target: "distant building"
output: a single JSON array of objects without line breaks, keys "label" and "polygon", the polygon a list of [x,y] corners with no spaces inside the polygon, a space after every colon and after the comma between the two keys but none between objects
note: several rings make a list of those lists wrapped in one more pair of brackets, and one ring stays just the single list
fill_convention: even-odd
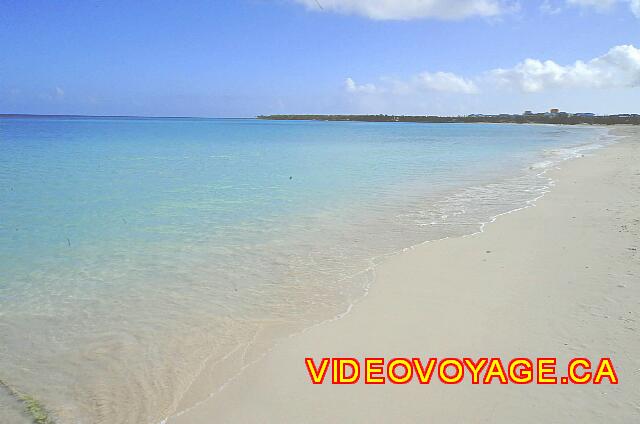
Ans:
[{"label": "distant building", "polygon": [[595,113],[576,113],[575,116],[580,117],[594,117],[596,116]]},{"label": "distant building", "polygon": [[552,114],[556,114],[560,113],[560,110],[556,108],[552,108],[551,110],[550,108],[550,113]]},{"label": "distant building", "polygon": [[523,115],[526,116],[533,115],[533,112],[530,110],[528,110],[524,112]]}]

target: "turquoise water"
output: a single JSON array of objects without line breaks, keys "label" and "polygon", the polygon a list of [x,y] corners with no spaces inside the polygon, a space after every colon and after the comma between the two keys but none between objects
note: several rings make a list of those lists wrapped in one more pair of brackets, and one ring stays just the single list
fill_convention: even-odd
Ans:
[{"label": "turquoise water", "polygon": [[[540,172],[561,160],[607,141],[606,130],[599,128],[545,126],[262,121],[246,119],[0,119],[0,379],[41,400],[63,422],[158,422],[208,395],[279,337],[344,312],[371,284],[370,268],[389,254],[423,241],[472,233],[493,216],[520,207],[546,191],[550,183]],[[20,405],[0,389],[0,421],[18,420]]]}]

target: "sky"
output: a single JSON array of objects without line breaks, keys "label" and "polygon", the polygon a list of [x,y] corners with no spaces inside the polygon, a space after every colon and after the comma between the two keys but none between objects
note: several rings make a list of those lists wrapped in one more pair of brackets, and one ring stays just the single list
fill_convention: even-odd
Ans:
[{"label": "sky", "polygon": [[0,0],[0,113],[174,116],[251,117],[260,114],[416,114],[460,115],[475,113],[517,113],[558,108],[569,112],[640,113],[640,0],[334,0],[100,1]]}]

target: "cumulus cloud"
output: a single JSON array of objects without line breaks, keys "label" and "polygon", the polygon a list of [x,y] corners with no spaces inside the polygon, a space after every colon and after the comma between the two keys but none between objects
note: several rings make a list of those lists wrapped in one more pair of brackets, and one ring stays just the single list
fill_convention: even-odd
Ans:
[{"label": "cumulus cloud", "polygon": [[358,84],[351,78],[345,79],[345,88],[348,93],[375,94],[400,95],[409,95],[430,92],[450,93],[473,94],[478,93],[479,89],[474,82],[470,80],[449,72],[423,72],[406,80],[385,78],[381,79],[379,84]]},{"label": "cumulus cloud", "polygon": [[330,11],[345,14],[354,14],[377,20],[405,20],[426,18],[445,19],[462,19],[474,16],[489,17],[498,15],[510,9],[505,0],[292,0],[306,6],[309,10],[324,11]]},{"label": "cumulus cloud", "polygon": [[418,99],[437,98],[439,94],[450,95],[463,95],[470,99],[476,94],[498,92],[502,90],[513,90],[525,93],[536,93],[546,91],[559,93],[564,89],[582,90],[587,89],[619,89],[640,88],[640,49],[630,45],[621,45],[612,48],[605,54],[587,61],[579,60],[571,64],[563,65],[551,60],[528,59],[509,68],[499,68],[477,74],[473,77],[465,77],[448,72],[423,72],[405,79],[381,78],[374,83],[358,84],[351,78],[345,79],[345,90],[352,96],[370,100],[408,99],[413,98]]},{"label": "cumulus cloud", "polygon": [[577,61],[573,64],[564,66],[550,60],[544,61],[533,59],[528,59],[509,69],[496,69],[489,72],[489,78],[501,86],[515,87],[525,92],[537,92],[552,88],[602,88],[635,87],[640,86],[640,50],[631,45],[620,45],[612,48],[605,54],[587,62]]},{"label": "cumulus cloud", "polygon": [[363,93],[372,94],[378,91],[377,87],[373,84],[366,84],[360,85],[356,84],[352,78],[346,78],[345,83],[345,88],[347,92],[352,93]]},{"label": "cumulus cloud", "polygon": [[416,77],[416,87],[434,91],[458,93],[473,94],[479,91],[476,85],[473,81],[464,78],[449,72],[437,72],[435,73],[423,72]]}]

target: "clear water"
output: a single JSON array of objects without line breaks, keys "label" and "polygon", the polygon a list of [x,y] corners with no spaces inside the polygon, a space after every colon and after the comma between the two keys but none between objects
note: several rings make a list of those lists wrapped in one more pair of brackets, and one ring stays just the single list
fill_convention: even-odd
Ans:
[{"label": "clear water", "polygon": [[[369,269],[386,255],[423,241],[476,232],[482,222],[534,199],[549,187],[540,170],[575,152],[606,140],[606,131],[600,128],[502,125],[275,122],[251,120],[147,119],[40,119],[0,119],[0,380],[39,399],[63,423],[159,422],[209,395],[277,338],[343,312],[364,293],[370,281]],[[20,404],[0,387],[0,422],[24,419]]]}]

